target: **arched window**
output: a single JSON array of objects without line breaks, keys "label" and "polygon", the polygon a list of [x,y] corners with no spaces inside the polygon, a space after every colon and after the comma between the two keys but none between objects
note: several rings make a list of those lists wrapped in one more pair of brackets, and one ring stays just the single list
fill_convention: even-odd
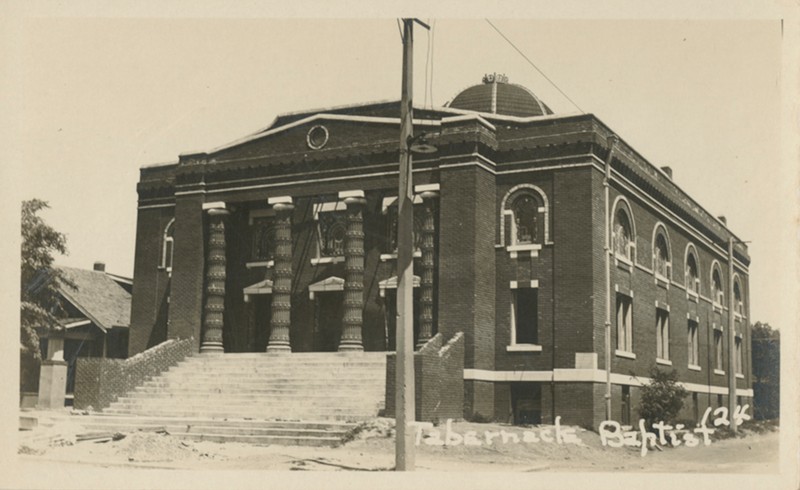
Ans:
[{"label": "arched window", "polygon": [[613,246],[615,254],[632,261],[632,250],[633,246],[630,220],[627,213],[621,208],[616,211],[614,220],[613,239]]},{"label": "arched window", "polygon": [[721,275],[718,264],[715,264],[712,274],[712,298],[713,302],[720,306],[724,305],[724,291],[723,291]]},{"label": "arched window", "polygon": [[273,260],[276,247],[275,234],[275,227],[271,218],[261,218],[254,220],[253,226],[253,235],[252,256],[253,260],[266,261]]},{"label": "arched window", "polygon": [[[397,238],[398,228],[398,211],[396,202],[386,209],[386,217],[385,221],[386,227],[385,237],[386,243],[383,249],[384,253],[396,254],[398,246]],[[412,233],[412,238],[415,254],[421,250],[422,240],[422,219],[417,212],[414,217]]]},{"label": "arched window", "polygon": [[697,262],[693,252],[689,251],[687,254],[685,272],[685,285],[688,292],[699,293],[699,279]]},{"label": "arched window", "polygon": [[653,246],[653,266],[655,273],[665,277],[669,277],[669,270],[671,267],[668,242],[663,230],[659,230],[656,234]]},{"label": "arched window", "polygon": [[342,216],[341,219],[330,220],[325,229],[321,251],[322,256],[344,256],[344,246],[346,230],[346,225]]},{"label": "arched window", "polygon": [[744,314],[744,309],[742,297],[741,290],[738,278],[736,278],[734,282],[734,287],[733,291],[734,295],[734,304],[735,312],[743,316]]},{"label": "arched window", "polygon": [[172,219],[165,228],[162,239],[162,254],[160,267],[165,269],[169,272],[172,268],[174,244],[173,232],[175,219]]},{"label": "arched window", "polygon": [[500,225],[499,244],[509,247],[523,246],[519,250],[528,249],[533,250],[542,245],[550,243],[548,219],[548,198],[542,189],[533,184],[523,183],[512,187],[505,195],[501,201],[500,210]]},{"label": "arched window", "polygon": [[532,195],[525,193],[515,199],[511,207],[513,219],[513,223],[512,244],[531,244],[537,242],[538,203]]}]

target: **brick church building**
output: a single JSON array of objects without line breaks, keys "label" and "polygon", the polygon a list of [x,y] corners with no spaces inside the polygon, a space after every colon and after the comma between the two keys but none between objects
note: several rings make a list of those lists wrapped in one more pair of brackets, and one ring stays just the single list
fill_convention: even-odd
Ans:
[{"label": "brick church building", "polygon": [[[732,234],[723,218],[712,215],[675,183],[670,169],[655,167],[593,114],[557,115],[529,90],[500,75],[486,75],[482,82],[458,93],[444,108],[414,109],[414,134],[425,133],[438,152],[414,156],[415,281],[414,338],[419,350],[436,338],[441,345],[462,338],[463,356],[448,387],[430,385],[423,363],[417,363],[418,404],[456,406],[457,412],[439,416],[480,417],[515,423],[551,423],[559,414],[564,422],[596,427],[605,417],[606,359],[610,357],[612,418],[624,423],[635,419],[640,388],[653,366],[676,371],[689,392],[683,416],[696,419],[707,408],[727,404],[727,370],[735,369],[741,403],[751,403],[748,254],[745,244],[734,246],[734,297],[728,295],[728,241]],[[264,356],[308,352],[394,351],[395,342],[396,240],[399,102],[389,101],[296,112],[278,116],[266,129],[221,147],[201,153],[182,154],[177,161],[141,168],[129,352],[133,356],[169,339],[195,339],[197,353],[261,352]],[[728,359],[728,315],[735,315],[735,359]],[[610,319],[611,349],[606,346],[606,323]]]}]

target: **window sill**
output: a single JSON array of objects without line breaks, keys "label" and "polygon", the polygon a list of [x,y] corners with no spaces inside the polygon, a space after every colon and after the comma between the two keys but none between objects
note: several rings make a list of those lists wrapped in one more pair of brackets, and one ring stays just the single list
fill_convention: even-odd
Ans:
[{"label": "window sill", "polygon": [[701,366],[693,364],[689,364],[688,367],[689,370],[698,371],[702,371],[702,370]]},{"label": "window sill", "polygon": [[521,244],[519,245],[510,245],[506,247],[506,250],[509,254],[512,259],[517,258],[520,252],[525,253],[529,253],[531,257],[538,257],[538,251],[542,248],[541,244]]},{"label": "window sill", "polygon": [[542,346],[535,344],[514,344],[506,347],[506,352],[538,352],[542,351]]},{"label": "window sill", "polygon": [[[380,256],[380,260],[381,262],[385,262],[391,260],[396,260],[397,258],[397,253],[393,253],[389,254],[381,254]],[[413,254],[413,257],[418,258],[422,256],[421,251],[422,250],[415,250]]]},{"label": "window sill", "polygon": [[699,303],[699,294],[695,292],[688,290],[687,291],[686,295],[688,300],[693,301],[691,302]]},{"label": "window sill", "polygon": [[672,366],[672,361],[667,359],[657,358],[656,359],[656,363],[658,364]]},{"label": "window sill", "polygon": [[621,256],[615,256],[615,264],[619,269],[623,270],[632,274],[634,269],[633,263],[626,259]]},{"label": "window sill", "polygon": [[615,356],[631,359],[636,359],[636,354],[632,352],[620,350],[619,349],[615,350]]},{"label": "window sill", "polygon": [[328,264],[340,263],[345,261],[345,256],[334,256],[332,257],[320,257],[311,259],[311,265]]},{"label": "window sill", "polygon": [[271,260],[267,261],[259,261],[247,262],[245,265],[247,269],[257,268],[262,267],[269,268],[274,267],[274,260]]},{"label": "window sill", "polygon": [[655,273],[655,284],[666,289],[669,289],[669,279],[666,277],[658,273]]},{"label": "window sill", "polygon": [[718,369],[714,369],[713,371],[715,375],[725,375],[725,371]]},{"label": "window sill", "polygon": [[722,313],[723,309],[723,308],[720,303],[714,302],[712,304],[712,310],[715,312]]},{"label": "window sill", "polygon": [[614,255],[615,261],[617,265],[624,264],[624,265],[632,268],[633,264],[632,260],[622,255],[615,253]]},{"label": "window sill", "polygon": [[737,379],[745,379],[744,374],[740,373],[738,373],[735,375]]}]

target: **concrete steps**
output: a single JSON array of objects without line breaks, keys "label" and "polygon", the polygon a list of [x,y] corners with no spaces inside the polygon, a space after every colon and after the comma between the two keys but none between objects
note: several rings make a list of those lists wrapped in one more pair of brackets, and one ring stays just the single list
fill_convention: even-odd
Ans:
[{"label": "concrete steps", "polygon": [[120,431],[162,427],[172,434],[194,440],[231,441],[266,444],[334,445],[358,421],[374,418],[384,406],[386,355],[381,353],[309,353],[277,355],[257,353],[213,355],[199,355],[189,358],[120,398],[93,420],[93,431]]},{"label": "concrete steps", "polygon": [[138,431],[151,432],[164,430],[171,435],[183,439],[195,441],[234,442],[268,445],[272,444],[283,445],[330,446],[338,444],[342,438],[355,424],[329,421],[307,422],[231,420],[221,420],[202,418],[172,417],[140,417],[105,415],[71,417],[71,422],[81,427],[81,431],[88,433],[93,432],[115,432],[130,433]]}]

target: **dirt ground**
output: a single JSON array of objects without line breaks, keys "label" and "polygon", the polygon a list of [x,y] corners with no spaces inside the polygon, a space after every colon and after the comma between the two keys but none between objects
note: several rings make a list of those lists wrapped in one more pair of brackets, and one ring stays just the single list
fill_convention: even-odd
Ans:
[{"label": "dirt ground", "polygon": [[[652,449],[642,458],[639,448],[614,448],[602,446],[599,434],[576,427],[541,426],[529,429],[497,424],[479,424],[461,421],[451,423],[450,432],[456,434],[449,445],[436,445],[435,430],[443,441],[446,433],[445,425],[423,431],[416,441],[416,468],[420,471],[446,471],[469,472],[494,471],[527,472],[590,472],[771,473],[778,471],[778,431],[773,428],[756,427],[757,431],[745,429],[743,437],[714,440],[707,446]],[[261,446],[233,443],[193,442],[183,441],[168,434],[139,432],[121,435],[115,440],[78,442],[68,428],[56,426],[20,434],[19,458],[23,464],[44,467],[54,464],[84,467],[111,468],[235,470],[353,471],[379,472],[392,470],[394,466],[394,420],[376,419],[354,431],[351,440],[336,448]],[[464,445],[469,431],[473,431],[479,445]],[[495,434],[487,444],[486,433]]]}]

